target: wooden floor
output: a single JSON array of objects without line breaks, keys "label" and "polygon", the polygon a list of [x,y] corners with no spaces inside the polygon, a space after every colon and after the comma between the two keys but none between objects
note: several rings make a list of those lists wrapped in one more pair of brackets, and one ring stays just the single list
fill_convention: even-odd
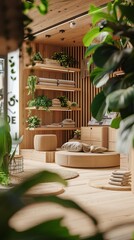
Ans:
[{"label": "wooden floor", "polygon": [[[101,230],[106,230],[113,225],[116,225],[121,223],[125,223],[129,221],[133,221],[132,227],[123,227],[119,229],[110,232],[106,235],[106,239],[113,240],[128,240],[132,239],[132,232],[134,232],[134,194],[130,191],[122,191],[106,190],[93,187],[89,186],[91,182],[104,179],[108,180],[111,173],[114,169],[73,169],[75,168],[69,170],[74,170],[79,173],[79,177],[69,180],[68,181],[68,187],[66,187],[64,192],[58,196],[75,200],[78,203],[82,206],[88,211],[95,215],[99,221],[99,226]],[[65,218],[63,223],[65,223],[73,234],[80,234],[81,236],[85,236],[93,233],[94,229],[92,224],[84,215],[73,210],[65,209],[57,205],[48,203],[43,204],[33,205],[32,206],[20,212],[12,218],[11,225],[19,230],[25,229],[40,222],[45,219],[50,219],[59,216],[64,216]],[[25,165],[31,166],[36,169],[43,164],[43,168],[50,166],[50,167],[55,168],[64,168],[53,163],[44,163],[36,161],[32,161],[26,160]]]}]

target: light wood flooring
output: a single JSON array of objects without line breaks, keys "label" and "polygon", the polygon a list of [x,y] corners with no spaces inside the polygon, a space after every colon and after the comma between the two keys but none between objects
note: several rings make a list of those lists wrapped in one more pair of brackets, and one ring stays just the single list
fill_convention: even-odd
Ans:
[{"label": "light wood flooring", "polygon": [[[122,223],[126,223],[129,221],[133,221],[133,224],[129,227],[123,227],[119,229],[110,232],[106,236],[106,240],[128,240],[132,239],[132,234],[134,231],[134,194],[130,191],[121,191],[107,190],[91,187],[90,184],[91,182],[104,179],[108,180],[111,173],[114,170],[110,168],[100,169],[78,169],[66,168],[73,171],[77,171],[79,173],[79,177],[69,180],[68,181],[68,185],[65,189],[64,193],[60,194],[60,197],[72,199],[78,203],[82,206],[88,211],[95,215],[99,222],[99,226],[101,230],[106,230],[113,225],[116,225]],[[39,204],[33,205],[15,215],[11,221],[11,225],[19,230],[25,229],[42,221],[43,220],[61,216],[65,216],[63,223],[67,225],[73,234],[80,234],[81,236],[85,236],[93,233],[94,229],[93,225],[85,215],[71,209],[66,209],[54,204],[49,203],[47,204]],[[25,164],[29,166],[31,165],[34,169],[43,166],[44,169],[45,166],[55,168],[64,168],[53,163],[41,163],[43,162],[25,160]]]}]

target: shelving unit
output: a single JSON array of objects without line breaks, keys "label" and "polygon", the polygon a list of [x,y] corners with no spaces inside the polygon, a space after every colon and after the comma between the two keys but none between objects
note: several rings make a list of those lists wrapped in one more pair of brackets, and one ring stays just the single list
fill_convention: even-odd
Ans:
[{"label": "shelving unit", "polygon": [[67,73],[71,72],[69,73],[73,72],[72,73],[76,72],[80,72],[80,69],[78,68],[69,68],[71,67],[67,68],[61,66],[57,66],[55,65],[51,66],[47,64],[38,63],[34,66],[31,66],[31,65],[27,67],[28,69],[39,70],[55,71],[60,72],[69,72]]},{"label": "shelving unit", "polygon": [[[51,126],[45,127],[54,123],[61,123],[64,119],[68,118],[72,118],[72,115],[75,116],[74,112],[79,112],[80,115],[81,109],[80,102],[78,103],[78,107],[70,107],[72,108],[66,107],[49,107],[48,111],[41,107],[38,108],[34,107],[28,107],[27,104],[31,97],[28,93],[27,79],[30,74],[36,75],[41,78],[56,79],[62,79],[67,81],[72,80],[75,82],[79,77],[80,73],[80,68],[67,68],[59,66],[49,66],[45,64],[37,64],[34,66],[29,66],[24,68],[24,93],[23,97],[24,101],[23,105],[24,109],[24,119],[27,120],[29,111],[31,112],[31,116],[36,115],[42,120],[41,127],[33,128],[28,128],[26,121],[23,123],[24,127],[24,136],[25,140],[22,144],[22,148],[27,149],[33,149],[33,139],[35,134],[45,134],[45,132],[49,133],[53,133],[57,135],[58,141],[58,147],[60,147],[67,139],[69,135],[72,136],[74,130],[80,127],[81,125],[73,127],[55,127]],[[53,99],[63,95],[67,97],[71,102],[75,101],[75,95],[80,96],[81,92],[81,88],[76,83],[74,87],[67,85],[63,86],[47,84],[37,84],[35,88],[36,89],[35,93],[35,97],[43,95],[47,96],[49,99]],[[71,119],[75,122],[75,118]]]}]

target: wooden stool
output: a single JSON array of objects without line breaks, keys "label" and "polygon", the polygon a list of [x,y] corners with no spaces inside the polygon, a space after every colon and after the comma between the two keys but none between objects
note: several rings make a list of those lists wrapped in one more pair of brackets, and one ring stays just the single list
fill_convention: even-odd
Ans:
[{"label": "wooden stool", "polygon": [[55,151],[57,147],[57,136],[54,134],[45,134],[43,135],[35,135],[34,138],[34,149],[37,151]]}]

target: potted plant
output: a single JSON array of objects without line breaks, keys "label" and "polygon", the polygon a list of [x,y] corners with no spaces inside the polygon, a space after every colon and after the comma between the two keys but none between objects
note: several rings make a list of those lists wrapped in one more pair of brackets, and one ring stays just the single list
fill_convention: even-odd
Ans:
[{"label": "potted plant", "polygon": [[36,52],[38,53],[34,53],[33,58],[32,57],[33,64],[39,63],[43,63],[44,61],[44,60],[40,52]]},{"label": "potted plant", "polygon": [[57,60],[60,64],[61,66],[66,67],[70,67],[75,66],[76,62],[76,60],[72,57],[67,55],[66,53],[62,52],[54,52],[53,57],[52,55],[52,59]]},{"label": "potted plant", "polygon": [[36,115],[32,116],[29,116],[27,120],[25,121],[28,123],[28,127],[29,129],[32,128],[37,128],[39,125],[40,127],[41,121]]},{"label": "potted plant", "polygon": [[[85,36],[83,40],[87,50],[85,55],[88,57],[92,55],[90,64],[93,60],[93,62],[96,67],[91,73],[90,77],[93,84],[97,87],[101,87],[101,92],[97,95],[95,97],[92,103],[91,108],[93,117],[99,121],[101,120],[106,112],[118,112],[119,114],[117,118],[112,121],[111,127],[118,128],[119,126],[119,137],[117,143],[117,147],[118,151],[125,153],[129,153],[130,149],[134,146],[134,105],[133,101],[134,91],[134,70],[133,66],[134,58],[134,27],[133,29],[134,21],[134,17],[133,13],[134,7],[134,3],[130,1],[128,4],[126,1],[115,0],[114,3],[108,3],[105,13],[100,8],[93,6],[90,7],[89,15],[91,16],[92,20],[93,27]],[[106,32],[107,34],[103,41],[98,43],[94,43],[93,40],[102,32]],[[122,73],[120,76],[113,73],[120,69]]]},{"label": "potted plant", "polygon": [[49,107],[53,106],[52,105],[52,100],[47,97],[48,96],[43,95],[41,96],[37,96],[39,97],[35,98],[35,107],[38,109],[40,107],[44,108],[44,110],[49,110]]},{"label": "potted plant", "polygon": [[74,135],[73,138],[76,139],[80,139],[81,137],[81,130],[77,129],[74,131]]},{"label": "potted plant", "polygon": [[60,97],[56,97],[60,100],[61,104],[61,107],[67,107],[68,105],[68,98],[65,96],[58,96]]}]

